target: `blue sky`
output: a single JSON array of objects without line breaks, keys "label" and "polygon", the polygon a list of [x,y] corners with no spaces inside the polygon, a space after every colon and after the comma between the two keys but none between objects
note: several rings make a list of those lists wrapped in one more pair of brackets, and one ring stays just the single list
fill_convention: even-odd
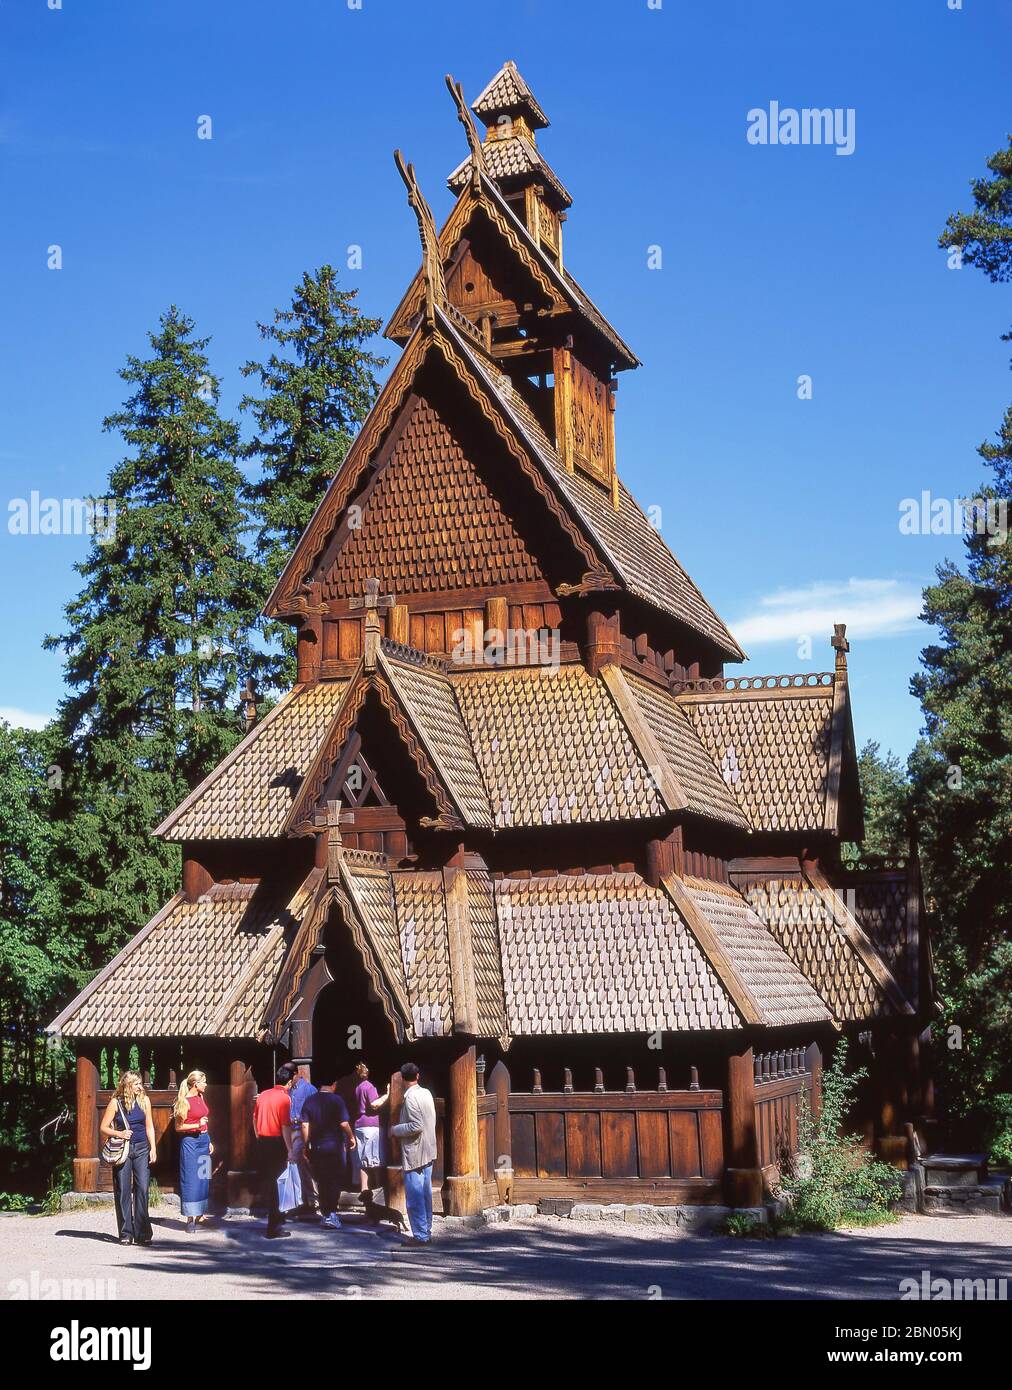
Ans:
[{"label": "blue sky", "polygon": [[[621,378],[617,422],[620,471],[643,504],[661,507],[663,536],[749,651],[754,673],[827,669],[831,621],[849,621],[857,734],[906,754],[920,724],[907,684],[929,632],[916,621],[919,591],[943,556],[961,554],[957,537],[899,534],[902,498],[972,495],[983,474],[974,447],[996,428],[1008,399],[1008,294],[971,269],[950,270],[935,241],[949,211],[969,205],[968,184],[1007,135],[1011,24],[1007,7],[981,0],[813,5],[630,0],[496,4],[317,1],[61,0],[5,0],[0,9],[5,85],[0,112],[3,217],[0,223],[0,499],[100,494],[118,447],[99,422],[123,397],[116,371],[172,301],[207,332],[229,412],[243,391],[237,367],[259,351],[255,324],[286,301],[301,272],[362,246],[363,269],[342,276],[360,287],[363,310],[386,318],[418,264],[417,234],[390,151],[406,150],[441,222],[452,204],[444,180],[466,150],[442,77],[452,71],[471,100],[507,56],[515,60],[553,122],[538,144],[575,199],[566,229],[566,261],[645,364]],[[79,582],[71,567],[88,545],[81,537],[15,536],[0,530],[0,578],[5,596],[0,707],[39,717],[54,711],[62,687],[60,659],[40,649]],[[749,144],[746,113],[770,105],[854,109],[855,151]],[[197,140],[198,118],[211,115],[213,139]],[[62,247],[62,270],[47,268],[49,246]],[[797,399],[800,375],[812,377],[812,399]],[[649,247],[661,247],[662,269],[648,269]]]}]

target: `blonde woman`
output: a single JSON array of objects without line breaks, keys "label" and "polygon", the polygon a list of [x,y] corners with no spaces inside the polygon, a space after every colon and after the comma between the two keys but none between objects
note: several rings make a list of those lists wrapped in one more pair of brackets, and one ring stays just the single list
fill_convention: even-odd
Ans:
[{"label": "blonde woman", "polygon": [[127,1153],[123,1161],[113,1169],[116,1216],[120,1243],[146,1245],[151,1243],[153,1237],[148,1208],[150,1165],[157,1161],[156,1144],[150,1100],[146,1095],[142,1079],[136,1072],[126,1071],[121,1074],[118,1085],[103,1114],[99,1129],[103,1138],[128,1138]]},{"label": "blonde woman", "polygon": [[177,1101],[174,1106],[174,1124],[176,1132],[181,1136],[179,1148],[180,1172],[180,1195],[182,1215],[187,1219],[187,1231],[192,1234],[207,1212],[213,1149],[208,1133],[209,1111],[204,1096],[207,1086],[207,1078],[201,1070],[192,1070],[180,1085]]}]

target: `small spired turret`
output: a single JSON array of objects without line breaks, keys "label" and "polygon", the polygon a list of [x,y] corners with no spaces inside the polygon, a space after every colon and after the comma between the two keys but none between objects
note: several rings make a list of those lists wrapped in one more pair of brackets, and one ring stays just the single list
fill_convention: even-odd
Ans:
[{"label": "small spired turret", "polygon": [[[486,127],[483,146],[486,171],[548,257],[561,269],[562,261],[562,225],[573,198],[537,149],[536,132],[549,126],[548,118],[511,59],[504,64],[470,106],[475,115]],[[459,193],[471,175],[470,155],[449,175],[448,184],[452,192]]]}]

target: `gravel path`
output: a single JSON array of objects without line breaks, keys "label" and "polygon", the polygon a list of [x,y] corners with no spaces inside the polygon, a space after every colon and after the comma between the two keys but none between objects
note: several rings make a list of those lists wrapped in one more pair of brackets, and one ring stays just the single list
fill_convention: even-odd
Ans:
[{"label": "gravel path", "polygon": [[932,1278],[1007,1278],[1012,1292],[1012,1217],[904,1217],[898,1224],[869,1230],[765,1241],[679,1235],[629,1224],[542,1219],[475,1229],[437,1219],[433,1247],[419,1253],[400,1250],[393,1232],[348,1223],[340,1233],[301,1223],[288,1240],[266,1243],[262,1224],[246,1218],[212,1221],[189,1237],[176,1214],[155,1210],[155,1244],[146,1248],[120,1246],[114,1238],[114,1216],[108,1208],[46,1217],[7,1216],[0,1219],[0,1291],[4,1297],[268,1299],[272,1298],[475,1299],[583,1298],[596,1299],[706,1299],[899,1298],[899,1280],[929,1271]]}]

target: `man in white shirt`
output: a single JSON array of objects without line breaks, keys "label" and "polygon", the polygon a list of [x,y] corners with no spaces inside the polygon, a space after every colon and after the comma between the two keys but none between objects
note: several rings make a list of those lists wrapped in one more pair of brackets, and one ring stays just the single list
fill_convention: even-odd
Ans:
[{"label": "man in white shirt", "polygon": [[398,1123],[389,1127],[389,1135],[399,1140],[401,1145],[405,1200],[412,1237],[403,1243],[415,1247],[427,1246],[431,1239],[432,1217],[432,1166],[436,1156],[436,1117],[434,1100],[431,1092],[419,1084],[419,1068],[414,1062],[407,1062],[399,1069],[405,1088]]}]

